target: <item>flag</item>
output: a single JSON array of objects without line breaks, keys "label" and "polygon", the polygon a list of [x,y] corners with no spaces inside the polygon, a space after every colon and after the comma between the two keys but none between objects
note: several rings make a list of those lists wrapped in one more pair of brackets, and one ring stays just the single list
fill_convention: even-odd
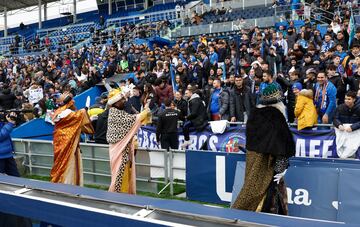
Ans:
[{"label": "flag", "polygon": [[354,39],[355,33],[355,23],[353,13],[351,9],[351,14],[350,21],[348,26],[347,31],[349,35],[349,40],[348,45],[350,50],[350,48],[352,41],[353,37]]},{"label": "flag", "polygon": [[176,91],[175,86],[175,68],[171,63],[170,65],[170,71],[171,81],[173,89],[174,95]]}]

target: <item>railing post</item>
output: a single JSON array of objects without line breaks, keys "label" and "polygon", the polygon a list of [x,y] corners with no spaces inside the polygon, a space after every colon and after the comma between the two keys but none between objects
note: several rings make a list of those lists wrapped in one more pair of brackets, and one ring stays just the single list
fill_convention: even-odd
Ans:
[{"label": "railing post", "polygon": [[26,151],[24,152],[28,153],[29,160],[29,164],[30,174],[31,175],[33,174],[32,161],[32,156],[31,152],[32,154],[30,147],[30,142],[28,141],[24,143],[26,144],[25,148],[26,146]]},{"label": "railing post", "polygon": [[[91,146],[91,155],[92,159],[96,158],[95,157],[95,149],[94,151],[95,147],[93,146]],[[95,172],[96,166],[95,164],[95,161],[93,159],[92,163],[92,173],[96,173]],[[93,177],[93,183],[96,183],[96,176],[94,174],[92,175]]]},{"label": "railing post", "polygon": [[164,180],[165,184],[167,184],[169,179],[167,178],[169,178],[168,175],[168,154],[166,150],[164,152]]},{"label": "railing post", "polygon": [[170,174],[170,195],[172,196],[174,193],[173,182],[174,178],[173,180],[174,175],[173,170],[174,172],[173,166],[173,162],[174,154],[172,149],[170,149],[169,154],[169,158]]},{"label": "railing post", "polygon": [[[277,6],[275,6],[274,9],[274,23],[276,23],[277,11]],[[282,20],[282,18],[280,18],[280,23]]]}]

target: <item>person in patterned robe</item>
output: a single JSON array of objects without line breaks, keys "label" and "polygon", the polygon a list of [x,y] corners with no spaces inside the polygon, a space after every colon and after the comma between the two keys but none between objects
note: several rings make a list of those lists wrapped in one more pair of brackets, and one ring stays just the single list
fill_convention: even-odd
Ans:
[{"label": "person in patterned robe", "polygon": [[295,155],[295,144],[293,138],[286,121],[286,108],[282,101],[282,94],[278,87],[271,84],[266,87],[260,97],[260,104],[251,112],[246,125],[246,159],[245,176],[244,185],[231,208],[253,211],[288,215],[286,187],[283,179],[289,164],[288,159]]},{"label": "person in patterned robe", "polygon": [[54,163],[50,174],[51,182],[69,184],[83,186],[83,171],[80,147],[79,145],[81,133],[91,134],[95,133],[86,109],[81,109],[76,111],[75,103],[70,94],[63,94],[59,99],[58,101],[61,106],[57,109],[52,117],[53,122],[55,122],[55,126],[53,135],[54,157]]},{"label": "person in patterned robe", "polygon": [[109,150],[111,173],[111,183],[109,189],[112,192],[119,192],[132,194],[136,194],[136,185],[135,162],[134,152],[135,148],[135,136],[142,123],[147,122],[150,112],[150,111],[147,105],[140,114],[135,115],[129,114],[123,110],[124,108],[126,100],[126,95],[119,90],[115,89],[110,92],[109,95],[108,105],[110,106],[108,118],[108,128],[106,137],[109,144]]}]

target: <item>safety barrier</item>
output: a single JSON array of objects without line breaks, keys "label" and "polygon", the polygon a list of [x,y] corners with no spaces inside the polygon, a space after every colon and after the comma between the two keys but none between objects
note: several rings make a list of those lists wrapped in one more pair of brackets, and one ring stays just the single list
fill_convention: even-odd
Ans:
[{"label": "safety barrier", "polygon": [[248,7],[259,6],[270,6],[273,2],[270,0],[250,0],[252,1],[244,0],[236,0],[219,2],[214,0],[210,0],[209,5],[209,7],[214,8],[223,8],[221,7],[227,8],[231,7],[232,8],[242,8],[244,9]]},{"label": "safety barrier", "polygon": [[[173,150],[167,151],[163,149],[156,149],[138,148],[136,156],[137,174],[137,179],[139,187],[142,191],[158,192],[156,188],[152,187],[148,184],[154,184],[161,183],[166,185],[157,194],[161,194],[165,189],[169,187],[171,196],[173,193],[174,178],[184,180],[185,182],[185,152],[181,150]],[[16,155],[24,157],[24,161],[23,165],[28,168],[28,174],[32,175],[49,176],[53,163],[53,148],[52,141],[43,140],[13,139],[14,146]],[[83,168],[84,180],[85,184],[91,184],[108,186],[111,180],[109,161],[109,146],[106,144],[84,143],[80,143],[80,147],[82,152]],[[186,185],[184,183],[178,182],[176,184]]]},{"label": "safety barrier", "polygon": [[135,15],[123,17],[115,18],[111,18],[106,21],[108,27],[109,26],[116,24],[133,23],[137,23],[141,21],[146,22],[153,22],[161,20],[167,20],[171,21],[176,19],[176,11],[177,10],[173,9],[171,10],[161,11],[157,12],[147,13],[139,15]]},{"label": "safety barrier", "polygon": [[237,31],[243,28],[250,28],[255,26],[264,27],[269,27],[274,25],[275,24],[274,17],[262,17],[264,18],[248,19],[240,22],[236,21],[232,21],[221,23],[216,23],[201,25],[185,27],[179,28],[172,32],[171,37],[174,38],[178,37],[191,36],[207,34],[223,32]]}]

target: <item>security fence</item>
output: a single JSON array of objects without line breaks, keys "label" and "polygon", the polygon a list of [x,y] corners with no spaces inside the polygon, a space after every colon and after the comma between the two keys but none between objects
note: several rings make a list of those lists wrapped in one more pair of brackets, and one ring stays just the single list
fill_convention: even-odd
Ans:
[{"label": "security fence", "polygon": [[[185,182],[185,152],[181,150],[173,150],[167,151],[163,149],[154,149],[138,148],[136,156],[137,185],[139,190],[144,191],[155,192],[160,194],[165,188],[170,187],[170,194],[173,194],[173,190],[174,178]],[[49,176],[53,163],[53,146],[52,141],[43,140],[13,139],[16,156],[24,157],[24,165],[30,175]],[[105,144],[85,143],[80,143],[80,146],[82,154],[84,181],[85,184],[109,186],[111,182],[109,152],[109,146]],[[166,185],[158,192],[157,187],[158,182]],[[179,182],[175,183],[184,185],[184,183]]]}]

